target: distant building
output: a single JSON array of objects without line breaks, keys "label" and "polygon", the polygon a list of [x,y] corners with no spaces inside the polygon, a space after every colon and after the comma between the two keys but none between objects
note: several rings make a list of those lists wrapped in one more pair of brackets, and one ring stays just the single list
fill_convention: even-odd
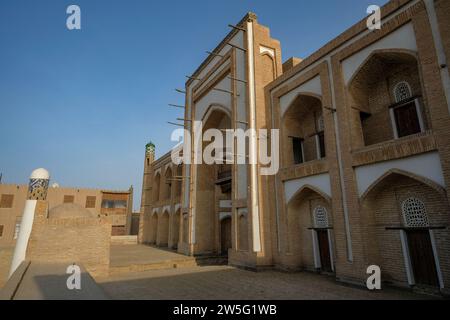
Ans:
[{"label": "distant building", "polygon": [[[69,188],[58,187],[55,185],[49,188],[47,198],[49,205],[49,210],[61,205],[71,203],[78,205],[88,210],[95,215],[101,215],[111,217],[112,223],[112,235],[126,235],[130,233],[132,208],[133,189],[118,191],[95,189]],[[19,233],[21,217],[27,195],[28,185],[0,184],[0,245],[13,245]]]}]

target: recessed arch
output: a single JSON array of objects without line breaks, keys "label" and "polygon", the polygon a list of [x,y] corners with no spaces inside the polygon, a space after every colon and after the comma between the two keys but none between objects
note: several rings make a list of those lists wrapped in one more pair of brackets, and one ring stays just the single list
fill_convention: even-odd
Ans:
[{"label": "recessed arch", "polygon": [[166,200],[171,198],[172,185],[173,173],[172,168],[171,166],[167,166],[165,170],[164,177],[164,181],[162,193],[162,199],[164,199]]},{"label": "recessed arch", "polygon": [[158,220],[157,241],[157,245],[159,246],[163,246],[163,247],[168,245],[169,235],[169,211],[167,210],[163,210]]},{"label": "recessed arch", "polygon": [[[310,185],[303,185],[292,197],[286,206],[286,239],[288,247],[287,249],[291,256],[293,267],[300,269],[330,271],[333,269],[333,256],[331,242],[332,244],[332,233],[328,230],[333,224],[331,198],[321,190],[314,186]],[[317,223],[318,219],[326,220],[326,225]],[[322,214],[319,218],[317,213]]]},{"label": "recessed arch", "polygon": [[410,285],[419,284],[437,286],[441,268],[447,268],[439,263],[443,260],[448,262],[449,256],[447,246],[443,245],[444,239],[448,239],[448,229],[430,230],[434,226],[442,226],[448,223],[448,213],[450,209],[446,192],[442,187],[428,179],[409,172],[394,168],[387,171],[373,183],[369,187],[360,199],[360,223],[364,246],[369,254],[367,264],[379,265],[384,272],[386,281],[405,283]]},{"label": "recessed arch", "polygon": [[[427,107],[426,99],[418,57],[416,52],[403,49],[382,49],[372,51],[368,56],[358,67],[352,75],[346,85],[347,97],[352,134],[352,145],[355,149],[388,141],[423,132],[429,128],[429,113]],[[408,83],[408,92],[407,99],[399,101],[395,88],[399,83]],[[378,129],[383,125],[383,130]]]},{"label": "recessed arch", "polygon": [[[227,164],[205,164],[206,160],[201,164],[195,165],[194,169],[195,199],[195,218],[197,225],[195,230],[191,230],[193,239],[196,243],[196,250],[200,253],[220,253],[221,249],[219,240],[221,227],[217,209],[219,206],[219,200],[231,200],[231,191],[232,187],[231,176],[231,165]],[[225,130],[233,128],[230,110],[223,105],[214,103],[210,105],[202,118],[203,132],[213,128],[221,134],[213,137],[214,143],[205,140],[201,142],[202,153],[215,159],[220,156],[215,148],[219,147],[216,139],[223,139],[221,147],[226,148],[226,142],[219,130]],[[186,233],[183,227],[183,234],[187,234]]]},{"label": "recessed arch", "polygon": [[308,192],[312,192],[316,193],[325,199],[328,203],[329,205],[331,202],[331,197],[317,187],[313,186],[314,185],[305,184],[296,192],[294,194],[290,199],[288,203],[288,205],[295,201],[303,194]]},{"label": "recessed arch", "polygon": [[281,136],[284,153],[282,157],[282,163],[284,167],[301,164],[325,157],[325,128],[319,131],[318,120],[324,116],[323,108],[321,96],[311,93],[298,93],[296,97],[288,107],[282,116],[281,121]]},{"label": "recessed arch", "polygon": [[409,56],[417,61],[418,59],[418,54],[416,51],[405,49],[397,48],[399,49],[379,49],[372,51],[358,67],[347,82],[347,87],[351,87],[350,86],[356,77],[360,72],[367,64],[370,60],[372,60],[375,56],[385,54],[396,54],[394,53],[403,54]]},{"label": "recessed arch", "polygon": [[321,103],[323,98],[322,95],[309,91],[302,90],[295,94],[295,95],[290,101],[285,108],[282,108],[281,113],[281,118],[283,118],[288,110],[294,105],[299,97],[304,96],[318,99]]},{"label": "recessed arch", "polygon": [[440,194],[444,196],[446,195],[446,191],[443,187],[431,180],[416,174],[406,171],[399,169],[394,168],[389,170],[373,182],[360,197],[362,202],[379,184],[392,175],[398,175],[407,177],[422,183],[430,187],[436,191]]},{"label": "recessed arch", "polygon": [[161,173],[159,172],[158,171],[155,175],[153,183],[153,192],[152,198],[153,196],[153,202],[156,202],[160,200],[160,191],[161,177]]},{"label": "recessed arch", "polygon": [[215,103],[212,104],[211,103],[204,113],[201,120],[204,123],[206,123],[214,112],[221,112],[225,114],[231,119],[231,113],[230,109],[225,106],[221,104]]},{"label": "recessed arch", "polygon": [[179,237],[180,233],[181,217],[181,209],[179,206],[174,212],[171,219],[170,235],[170,237],[169,246],[174,249],[178,248]]}]

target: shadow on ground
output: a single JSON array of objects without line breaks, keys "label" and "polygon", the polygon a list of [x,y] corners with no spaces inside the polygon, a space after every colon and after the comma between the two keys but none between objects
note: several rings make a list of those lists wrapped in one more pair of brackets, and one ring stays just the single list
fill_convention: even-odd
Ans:
[{"label": "shadow on ground", "polygon": [[384,299],[389,300],[430,299],[431,297],[419,295],[406,291],[389,288],[375,292],[366,289],[346,286],[336,283],[334,277],[328,277],[306,272],[296,273],[286,273],[274,271],[256,272],[247,271],[226,266],[207,266],[180,269],[154,270],[137,273],[124,274],[98,280],[99,284],[112,299],[142,299],[157,300],[161,299],[176,300],[194,300],[198,299],[207,300],[307,300],[318,299],[335,300]]}]

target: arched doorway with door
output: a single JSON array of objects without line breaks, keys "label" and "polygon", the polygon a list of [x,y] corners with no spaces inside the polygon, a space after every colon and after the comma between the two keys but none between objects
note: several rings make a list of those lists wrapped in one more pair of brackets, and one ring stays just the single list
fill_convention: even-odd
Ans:
[{"label": "arched doorway with door", "polygon": [[450,235],[449,230],[444,226],[448,225],[450,208],[444,190],[436,184],[426,179],[404,171],[394,169],[389,171],[370,186],[362,196],[361,209],[363,224],[363,232],[366,236],[365,245],[368,256],[368,264],[374,264],[381,267],[383,280],[403,286],[415,286],[427,288],[442,288],[450,279],[449,263],[450,259],[450,248],[447,240]]},{"label": "arched doorway with door", "polygon": [[309,185],[305,185],[299,189],[289,202],[287,206],[287,248],[289,259],[286,263],[290,268],[324,272],[329,273],[334,271],[333,239],[331,207],[330,198],[319,189]]}]

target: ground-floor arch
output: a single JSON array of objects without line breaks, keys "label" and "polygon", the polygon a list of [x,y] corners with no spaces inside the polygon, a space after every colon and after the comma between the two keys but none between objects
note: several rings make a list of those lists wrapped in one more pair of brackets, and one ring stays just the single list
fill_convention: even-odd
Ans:
[{"label": "ground-floor arch", "polygon": [[290,257],[289,266],[297,269],[318,270],[324,272],[334,272],[334,266],[333,242],[332,223],[332,219],[330,199],[322,192],[310,186],[305,186],[298,191],[287,205],[287,213],[286,217],[287,233],[285,237],[286,245]]},{"label": "ground-floor arch", "polygon": [[362,226],[365,237],[365,245],[368,256],[368,263],[380,266],[384,280],[401,285],[432,287],[438,288],[449,282],[450,278],[449,262],[450,258],[450,248],[447,240],[450,234],[446,227],[449,221],[448,214],[450,210],[447,198],[444,191],[438,186],[418,178],[414,175],[407,172],[394,171],[382,178],[369,188],[369,192],[361,199]]},{"label": "ground-floor arch", "polygon": [[158,222],[157,233],[157,239],[156,244],[163,247],[168,245],[169,233],[169,213],[165,210],[160,217]]},{"label": "ground-floor arch", "polygon": [[180,232],[180,225],[181,213],[180,215],[181,210],[179,208],[172,217],[171,225],[170,236],[169,246],[173,249],[177,249],[178,247],[179,238]]},{"label": "ground-floor arch", "polygon": [[149,243],[152,244],[156,244],[157,237],[158,221],[158,215],[155,211],[151,216],[150,221],[150,226]]}]

